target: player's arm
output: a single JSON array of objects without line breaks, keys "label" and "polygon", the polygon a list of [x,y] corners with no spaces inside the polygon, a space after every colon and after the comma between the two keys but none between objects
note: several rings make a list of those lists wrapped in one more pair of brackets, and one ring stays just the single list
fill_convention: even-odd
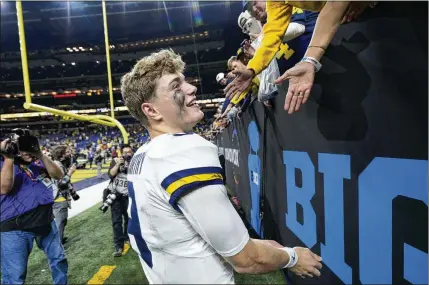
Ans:
[{"label": "player's arm", "polygon": [[232,265],[237,272],[254,274],[271,272],[284,267],[289,263],[290,259],[289,254],[285,251],[270,245],[266,242],[261,240],[250,239],[248,232],[236,211],[228,199],[224,185],[215,185],[200,188],[193,191],[180,199],[178,203],[182,212],[194,228],[201,236],[205,240],[221,255]]},{"label": "player's arm", "polygon": [[277,248],[265,241],[250,239],[246,228],[232,205],[228,199],[223,182],[222,171],[215,147],[207,147],[194,145],[169,158],[167,162],[163,164],[161,169],[168,169],[168,174],[162,181],[161,185],[168,194],[169,203],[178,211],[184,215],[192,226],[206,242],[210,244],[221,256],[225,257],[238,272],[247,273],[259,273],[270,272],[285,267],[294,267],[297,272],[311,272],[316,275],[321,273],[315,270],[322,265],[311,255],[309,249],[304,249],[304,253],[301,263],[295,249]]}]

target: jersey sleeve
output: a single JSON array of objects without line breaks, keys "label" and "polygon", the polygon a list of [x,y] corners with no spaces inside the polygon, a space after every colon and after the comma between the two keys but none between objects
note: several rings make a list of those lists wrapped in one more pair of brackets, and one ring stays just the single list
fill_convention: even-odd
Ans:
[{"label": "jersey sleeve", "polygon": [[170,147],[176,147],[177,150],[159,159],[158,160],[156,172],[162,188],[167,194],[169,198],[169,202],[175,210],[181,212],[177,204],[182,197],[191,192],[199,189],[205,186],[223,184],[222,169],[220,165],[217,152],[217,148],[212,144],[199,136],[193,135],[199,138],[181,138],[175,139]]},{"label": "jersey sleeve", "polygon": [[235,255],[241,252],[250,239],[248,231],[227,196],[225,187],[222,185],[205,186],[199,190],[189,194],[179,201],[180,208],[187,219],[192,226],[206,242],[210,244],[221,256],[230,257]]}]

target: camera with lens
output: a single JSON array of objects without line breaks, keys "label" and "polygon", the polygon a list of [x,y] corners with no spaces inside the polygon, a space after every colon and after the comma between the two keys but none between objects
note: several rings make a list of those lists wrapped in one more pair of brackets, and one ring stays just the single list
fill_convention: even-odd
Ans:
[{"label": "camera with lens", "polygon": [[99,208],[104,214],[112,204],[115,199],[116,199],[117,195],[116,194],[116,190],[108,195],[103,203]]},{"label": "camera with lens", "polygon": [[68,177],[64,177],[60,182],[58,185],[59,190],[65,194],[69,194],[75,202],[81,198],[73,188],[70,182],[70,178]]},{"label": "camera with lens", "polygon": [[80,197],[74,189],[70,189],[69,191],[70,195],[74,201],[76,201],[80,199]]},{"label": "camera with lens", "polygon": [[122,173],[127,173],[128,171],[129,164],[132,158],[132,156],[123,156],[124,162],[119,168],[119,172]]},{"label": "camera with lens", "polygon": [[20,151],[31,153],[36,153],[40,151],[40,147],[39,142],[36,136],[32,135],[28,129],[24,129],[16,128],[18,129],[13,129],[11,133],[8,138],[11,141],[2,149],[0,149],[0,153],[10,157],[14,157],[18,156]]}]

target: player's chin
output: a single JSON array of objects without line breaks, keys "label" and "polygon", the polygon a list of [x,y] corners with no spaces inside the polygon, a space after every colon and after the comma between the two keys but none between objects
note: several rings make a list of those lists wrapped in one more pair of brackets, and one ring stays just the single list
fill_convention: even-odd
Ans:
[{"label": "player's chin", "polygon": [[187,127],[191,129],[190,130],[192,130],[192,128],[204,118],[204,113],[200,110],[195,110],[191,112],[188,112],[187,117],[185,120]]},{"label": "player's chin", "polygon": [[193,122],[195,120],[197,124],[200,120],[202,120],[204,116],[204,114],[202,110],[201,110],[200,106],[196,105],[197,106],[187,107],[188,111],[188,115]]}]

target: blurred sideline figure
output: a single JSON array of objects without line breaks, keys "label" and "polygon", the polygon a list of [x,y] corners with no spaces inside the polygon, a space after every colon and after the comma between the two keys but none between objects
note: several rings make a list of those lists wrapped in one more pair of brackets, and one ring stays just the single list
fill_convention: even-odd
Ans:
[{"label": "blurred sideline figure", "polygon": [[73,186],[70,181],[71,177],[76,170],[76,164],[71,165],[71,151],[66,145],[60,145],[55,147],[52,151],[53,158],[55,163],[62,169],[65,174],[60,180],[53,179],[54,200],[53,211],[56,223],[58,227],[60,238],[63,244],[68,240],[64,235],[64,231],[67,224],[68,213],[68,209],[71,208],[71,199],[78,200],[80,196],[74,191]]}]

